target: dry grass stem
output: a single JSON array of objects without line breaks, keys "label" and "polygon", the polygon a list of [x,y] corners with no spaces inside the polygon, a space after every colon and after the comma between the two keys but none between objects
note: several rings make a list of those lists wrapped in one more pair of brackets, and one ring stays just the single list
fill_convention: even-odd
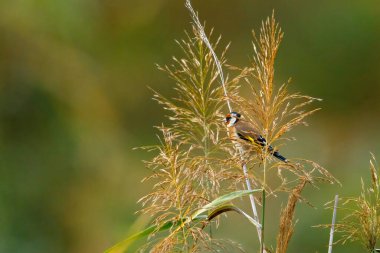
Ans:
[{"label": "dry grass stem", "polygon": [[337,209],[339,198],[339,196],[337,195],[335,195],[333,211],[332,224],[331,223],[330,233],[328,249],[328,253],[332,253],[333,241],[334,234],[335,230],[336,216]]}]

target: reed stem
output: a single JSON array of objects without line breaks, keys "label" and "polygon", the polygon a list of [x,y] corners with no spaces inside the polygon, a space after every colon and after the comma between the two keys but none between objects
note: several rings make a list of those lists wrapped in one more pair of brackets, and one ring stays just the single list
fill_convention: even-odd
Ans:
[{"label": "reed stem", "polygon": [[[197,14],[192,7],[190,0],[186,0],[185,5],[190,12],[192,19],[198,30],[199,34],[201,38],[205,44],[209,49],[214,59],[218,72],[221,84],[223,88],[224,94],[226,98],[226,103],[230,113],[233,110],[229,99],[222,68],[221,64],[208,39],[204,31],[204,29],[200,22]],[[243,157],[244,150],[236,145],[236,146],[239,151],[240,156],[242,163],[242,168],[244,175],[246,183],[247,190],[252,190],[251,183],[248,176],[248,172],[246,164]],[[259,220],[256,206],[253,194],[250,194],[249,196],[254,217],[255,220],[260,224]],[[261,229],[257,227],[257,231],[260,244],[262,244],[261,237],[262,233]]]},{"label": "reed stem", "polygon": [[264,238],[265,222],[265,214],[266,198],[266,192],[264,187],[263,186],[262,197],[262,221],[261,226],[262,224],[261,231],[261,253],[264,253],[264,249],[265,247],[264,242]]},{"label": "reed stem", "polygon": [[336,213],[338,202],[338,195],[335,195],[334,207],[333,212],[332,222],[330,232],[329,244],[328,253],[332,253],[333,240],[335,225],[336,217]]}]

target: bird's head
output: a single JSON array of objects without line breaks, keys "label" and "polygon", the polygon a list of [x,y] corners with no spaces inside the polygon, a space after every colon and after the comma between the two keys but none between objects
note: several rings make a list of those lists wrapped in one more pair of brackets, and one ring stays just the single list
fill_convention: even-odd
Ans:
[{"label": "bird's head", "polygon": [[236,112],[231,112],[227,114],[225,120],[225,125],[226,123],[227,127],[231,127],[235,125],[239,120],[241,118],[241,114],[240,114]]}]

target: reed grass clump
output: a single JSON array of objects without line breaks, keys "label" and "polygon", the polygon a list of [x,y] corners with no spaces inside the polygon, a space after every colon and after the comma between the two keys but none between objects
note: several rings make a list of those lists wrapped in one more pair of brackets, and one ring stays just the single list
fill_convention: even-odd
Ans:
[{"label": "reed grass clump", "polygon": [[371,155],[370,164],[370,170],[371,180],[369,185],[366,185],[363,179],[361,179],[361,187],[362,189],[360,195],[356,197],[343,198],[343,206],[339,209],[343,217],[335,226],[336,228],[336,232],[341,234],[341,238],[338,242],[344,244],[348,242],[359,242],[367,252],[373,253],[378,252],[376,246],[380,236],[380,182],[378,168],[375,157],[372,153]]},{"label": "reed grass clump", "polygon": [[[242,70],[243,84],[249,88],[249,94],[244,96],[239,94],[233,95],[232,100],[238,109],[253,128],[258,130],[264,138],[268,146],[273,146],[275,151],[294,138],[285,135],[299,125],[308,125],[304,119],[320,109],[307,109],[307,106],[320,99],[296,93],[289,93],[290,78],[286,83],[279,86],[275,86],[275,60],[284,34],[276,21],[273,14],[262,23],[259,35],[253,32],[253,53],[251,66]],[[263,189],[262,223],[265,223],[265,200],[267,196],[274,197],[280,192],[288,194],[288,201],[285,207],[281,212],[280,225],[277,237],[276,253],[282,253],[286,251],[294,229],[293,222],[296,204],[302,199],[301,193],[307,184],[314,185],[319,182],[336,182],[335,178],[324,168],[315,162],[305,159],[290,159],[289,163],[275,161],[268,149],[258,145],[243,145],[247,163],[256,182],[260,184]],[[273,172],[278,175],[281,183],[276,185],[272,182],[268,182],[267,178],[272,176]],[[261,252],[265,251],[262,246]]]},{"label": "reed grass clump", "polygon": [[[154,173],[150,178],[161,181],[154,186],[154,192],[140,200],[146,208],[142,212],[156,216],[155,223],[159,224],[169,219],[178,220],[190,214],[218,196],[223,185],[241,185],[243,174],[237,170],[242,162],[247,163],[251,172],[250,176],[263,190],[262,216],[265,214],[265,193],[272,197],[279,191],[289,194],[288,202],[282,211],[277,243],[276,252],[281,253],[286,251],[294,229],[293,219],[296,205],[301,198],[301,193],[305,186],[320,181],[334,182],[334,178],[321,166],[314,162],[303,159],[295,160],[290,163],[275,162],[267,150],[254,145],[244,145],[243,161],[237,150],[226,137],[224,128],[221,122],[223,115],[222,111],[227,99],[239,110],[255,129],[262,133],[268,144],[277,148],[277,142],[281,147],[288,138],[281,137],[298,125],[306,125],[305,118],[319,109],[305,110],[306,106],[320,99],[288,92],[289,81],[277,88],[274,83],[274,68],[275,60],[283,34],[273,15],[262,24],[259,37],[254,34],[253,53],[253,61],[251,66],[240,69],[240,73],[231,81],[226,83],[229,97],[225,96],[221,85],[217,82],[219,73],[211,51],[207,49],[198,30],[194,26],[192,36],[187,34],[187,39],[177,42],[184,52],[185,58],[173,58],[174,65],[158,67],[174,79],[177,96],[171,99],[166,98],[156,91],[153,98],[169,112],[170,126],[160,128],[165,137],[161,144],[170,146],[166,148],[158,148],[159,154],[151,162],[147,162],[148,167],[152,168]],[[207,233],[198,226],[187,225],[173,231],[153,248],[153,252],[164,252],[177,247],[195,252],[197,248],[195,242],[212,240]],[[281,180],[281,185],[269,184],[266,179],[268,172],[276,170]],[[238,91],[239,85],[248,85],[250,92],[249,96],[241,96]],[[221,55],[219,62],[223,67],[225,62],[225,49]],[[220,42],[220,36],[213,48]],[[265,215],[260,222],[265,223]],[[173,152],[168,154],[162,150]],[[264,251],[264,242],[261,249]]]},{"label": "reed grass clump", "polygon": [[[326,169],[314,162],[306,159],[289,159],[289,162],[278,162],[274,160],[269,147],[276,150],[292,138],[287,135],[298,125],[306,125],[305,118],[319,109],[308,109],[309,105],[319,99],[288,91],[289,81],[279,86],[275,85],[275,60],[284,34],[281,30],[273,15],[262,23],[259,35],[253,34],[253,53],[251,66],[240,68],[225,65],[228,46],[223,50],[218,49],[221,39],[217,38],[214,43],[208,41],[212,37],[212,31],[206,34],[188,0],[185,5],[190,11],[194,23],[191,33],[186,33],[186,39],[176,42],[183,52],[182,58],[173,57],[173,64],[158,67],[172,79],[175,95],[171,97],[164,96],[157,91],[153,91],[153,97],[165,110],[169,122],[157,128],[159,132],[159,144],[143,148],[154,153],[154,157],[144,163],[153,173],[142,181],[149,181],[153,186],[151,192],[139,200],[143,207],[140,213],[147,214],[153,217],[152,225],[132,238],[149,235],[148,241],[140,251],[156,253],[167,252],[220,252],[227,247],[235,244],[213,238],[207,227],[213,222],[218,223],[218,216],[229,211],[234,211],[245,217],[249,225],[253,225],[257,228],[260,252],[272,252],[265,243],[265,226],[266,198],[276,198],[277,193],[286,193],[289,199],[281,212],[280,225],[277,237],[276,253],[286,253],[294,228],[294,219],[296,206],[302,198],[302,191],[308,185],[314,186],[322,181],[332,183],[336,181]],[[265,146],[229,138],[223,120],[225,115],[233,109],[242,113],[244,119],[266,139]],[[233,203],[233,199],[250,195],[253,217]],[[261,204],[261,218],[257,215],[256,202]],[[280,180],[270,182],[268,178],[277,175]],[[223,69],[227,69],[231,72],[224,78]],[[112,249],[122,249],[123,242]],[[250,92],[241,92],[245,85]],[[251,189],[252,182],[256,189]]]},{"label": "reed grass clump", "polygon": [[[238,172],[239,166],[234,161],[232,145],[224,135],[225,130],[222,121],[223,115],[222,111],[225,101],[223,89],[217,81],[218,73],[212,55],[204,44],[197,31],[193,26],[192,35],[186,33],[186,40],[176,41],[184,54],[182,58],[173,57],[173,64],[157,67],[167,74],[174,82],[175,97],[168,98],[154,90],[154,99],[166,110],[169,121],[168,125],[159,127],[162,136],[159,145],[147,148],[158,153],[152,160],[145,163],[154,173],[144,180],[155,181],[152,192],[140,200],[145,208],[140,212],[155,216],[153,223],[158,225],[169,221],[178,221],[190,215],[222,194],[235,189],[243,177]],[[173,251],[190,252],[196,252],[203,247],[209,247],[211,239],[208,233],[202,229],[206,224],[189,223],[170,231],[168,235],[151,248],[151,252],[169,252]],[[232,94],[236,92],[237,84],[236,78],[227,83],[228,91]],[[221,63],[225,63],[224,55],[228,47],[221,54]],[[213,46],[216,48],[220,41],[220,36]]]}]

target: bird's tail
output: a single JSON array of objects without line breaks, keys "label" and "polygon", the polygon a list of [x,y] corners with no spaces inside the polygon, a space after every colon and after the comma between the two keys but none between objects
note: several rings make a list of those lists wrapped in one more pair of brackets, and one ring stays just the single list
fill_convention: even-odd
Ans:
[{"label": "bird's tail", "polygon": [[[288,163],[288,160],[277,151],[274,151],[274,149],[270,144],[268,148],[268,149],[273,156],[282,161],[286,163]],[[264,145],[265,147],[265,144]]]},{"label": "bird's tail", "polygon": [[276,151],[272,153],[273,156],[282,161],[286,163],[289,161],[277,151]]}]

